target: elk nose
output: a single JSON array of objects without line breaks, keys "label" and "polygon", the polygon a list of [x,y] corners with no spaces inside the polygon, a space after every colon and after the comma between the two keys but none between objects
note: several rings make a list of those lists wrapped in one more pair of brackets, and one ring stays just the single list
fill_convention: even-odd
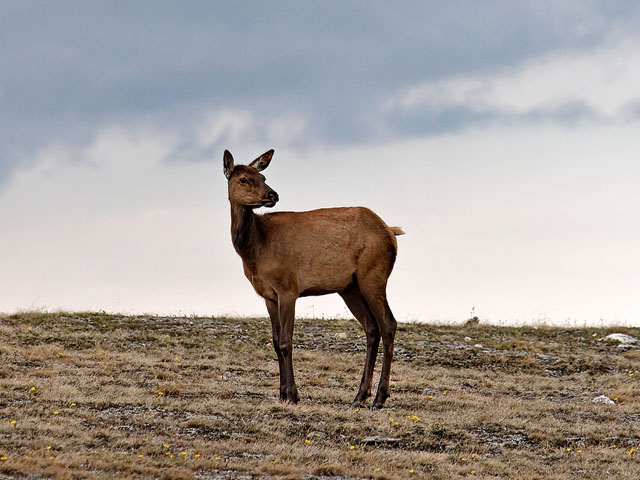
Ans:
[{"label": "elk nose", "polygon": [[268,195],[269,195],[269,197],[272,201],[277,202],[279,199],[279,197],[276,191],[271,190]]}]

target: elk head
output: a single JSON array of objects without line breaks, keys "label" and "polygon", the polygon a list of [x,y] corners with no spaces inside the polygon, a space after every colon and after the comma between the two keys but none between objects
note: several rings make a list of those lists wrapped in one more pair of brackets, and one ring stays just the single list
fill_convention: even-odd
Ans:
[{"label": "elk head", "polygon": [[226,149],[224,153],[224,174],[228,181],[228,190],[229,200],[232,204],[245,206],[250,208],[267,207],[273,207],[279,199],[278,194],[265,183],[265,177],[260,172],[268,167],[274,152],[273,148],[256,159],[247,166],[243,165],[234,166],[234,160],[232,154]]}]

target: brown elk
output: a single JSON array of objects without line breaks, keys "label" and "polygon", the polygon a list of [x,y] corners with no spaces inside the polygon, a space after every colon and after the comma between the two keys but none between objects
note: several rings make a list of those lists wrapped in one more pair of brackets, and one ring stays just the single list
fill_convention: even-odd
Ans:
[{"label": "brown elk", "polygon": [[292,359],[292,343],[295,304],[298,297],[338,293],[366,332],[367,352],[361,383],[353,405],[361,405],[371,394],[372,379],[380,338],[383,342],[383,366],[373,408],[381,408],[389,395],[389,382],[396,323],[386,299],[386,285],[395,261],[397,250],[396,236],[405,233],[398,227],[388,227],[383,220],[365,207],[331,208],[302,212],[278,212],[256,216],[254,209],[260,207],[273,207],[279,199],[278,194],[265,183],[265,178],[260,172],[267,168],[275,150],[269,150],[248,165],[235,165],[230,151],[224,150],[224,173],[228,181],[228,194],[231,207],[231,231],[233,246],[242,259],[245,274],[258,294],[265,299],[272,326],[273,345],[278,358],[280,374],[280,400],[298,403],[298,394],[294,379]]}]

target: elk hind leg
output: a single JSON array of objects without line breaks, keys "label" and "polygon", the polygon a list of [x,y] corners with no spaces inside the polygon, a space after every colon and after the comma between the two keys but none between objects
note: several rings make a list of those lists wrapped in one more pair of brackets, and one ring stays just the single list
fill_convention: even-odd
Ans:
[{"label": "elk hind leg", "polygon": [[368,306],[376,320],[381,334],[383,345],[383,364],[380,379],[376,396],[374,400],[373,408],[381,408],[390,394],[390,373],[393,354],[394,341],[397,323],[388,304],[386,297],[385,285],[376,287],[372,286],[365,289],[365,285],[361,285],[361,290]]},{"label": "elk hind leg", "polygon": [[374,368],[376,360],[380,338],[380,334],[377,322],[367,306],[365,301],[356,283],[354,283],[340,294],[348,308],[354,316],[360,323],[365,331],[367,342],[367,350],[360,387],[352,405],[354,407],[360,407],[368,397],[371,396],[371,388]]}]

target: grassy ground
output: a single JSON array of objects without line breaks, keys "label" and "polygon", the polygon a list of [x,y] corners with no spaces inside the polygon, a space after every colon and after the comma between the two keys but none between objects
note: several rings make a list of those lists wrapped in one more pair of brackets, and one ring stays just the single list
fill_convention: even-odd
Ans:
[{"label": "grassy ground", "polygon": [[[408,324],[399,325],[388,408],[381,411],[351,409],[364,361],[364,335],[355,320],[297,320],[293,361],[302,402],[295,406],[279,403],[277,365],[270,341],[270,325],[266,319],[129,317],[100,314],[53,314],[29,313],[0,317],[0,478],[164,478],[168,479],[295,478],[326,479],[351,478],[476,478],[563,479],[640,478],[640,350],[600,341],[605,334],[617,331],[640,337],[640,329],[576,329]],[[602,393],[616,400],[614,405],[592,404],[592,399]]]}]

